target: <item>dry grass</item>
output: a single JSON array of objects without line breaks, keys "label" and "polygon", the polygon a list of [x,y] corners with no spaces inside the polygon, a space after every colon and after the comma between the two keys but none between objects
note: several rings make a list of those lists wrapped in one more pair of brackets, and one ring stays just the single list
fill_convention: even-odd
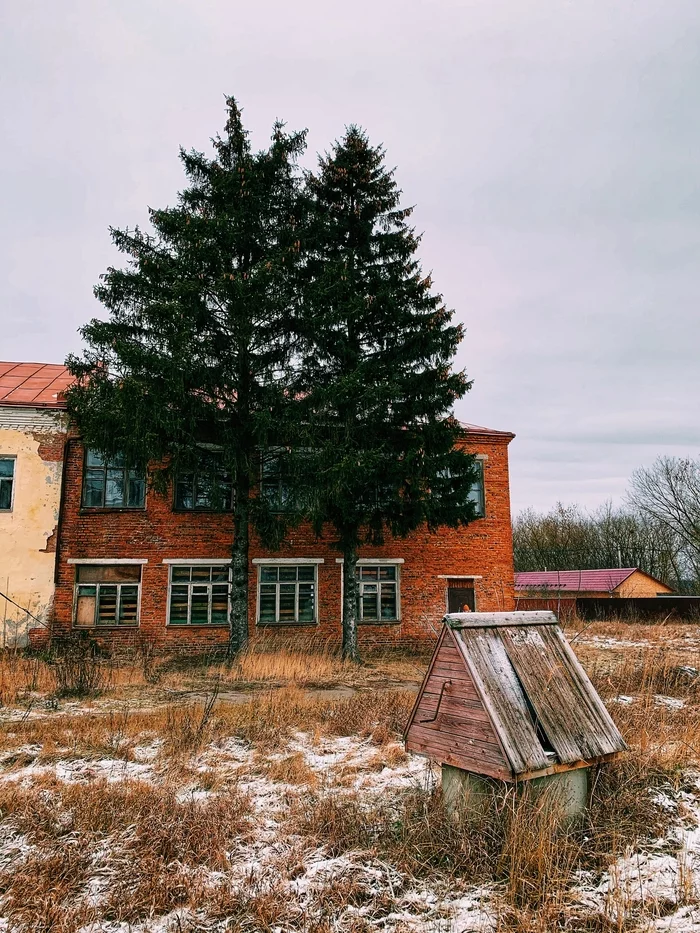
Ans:
[{"label": "dry grass", "polygon": [[[456,820],[446,812],[439,790],[417,787],[371,794],[354,790],[356,776],[386,782],[377,772],[405,767],[407,758],[399,738],[415,696],[410,690],[386,688],[386,684],[418,679],[422,664],[413,659],[383,658],[356,674],[322,648],[312,656],[251,650],[232,668],[212,658],[201,667],[136,661],[116,667],[105,697],[75,706],[6,720],[0,730],[2,769],[8,772],[71,758],[134,761],[143,745],[158,743],[150,766],[152,783],[126,780],[67,784],[37,771],[26,783],[0,779],[0,812],[6,839],[14,832],[20,845],[0,872],[0,910],[16,933],[73,933],[87,924],[118,921],[133,924],[180,907],[192,913],[180,928],[196,931],[219,919],[230,930],[377,933],[410,885],[427,887],[442,896],[467,884],[482,884],[490,891],[498,933],[539,933],[576,930],[605,933],[637,929],[644,918],[637,903],[592,912],[577,901],[573,888],[582,870],[596,879],[627,849],[664,835],[678,814],[660,805],[651,790],[673,793],[684,785],[687,769],[700,763],[700,685],[683,667],[695,667],[695,647],[659,646],[599,651],[589,643],[577,646],[598,689],[605,697],[632,696],[635,702],[610,707],[632,751],[596,774],[590,809],[579,824],[562,829],[550,801],[505,793],[472,804]],[[49,664],[0,656],[0,694],[21,705],[56,689]],[[322,746],[347,748],[341,738],[364,740],[362,757],[339,760],[328,773],[311,766],[298,741],[300,731]],[[304,895],[290,894],[290,887],[320,851],[326,858],[348,859],[349,870],[306,886]],[[240,864],[256,862],[249,848],[264,824],[277,841],[264,865],[241,874]],[[263,810],[256,810],[239,782],[264,779],[280,786]],[[697,896],[693,877],[680,861],[679,890],[689,903]],[[310,685],[352,684],[357,690],[348,697],[310,691]],[[436,907],[430,917],[435,929],[449,929],[449,914]],[[232,702],[229,688],[255,684],[259,689]],[[229,755],[232,738],[249,754],[246,765]],[[149,708],[137,708],[128,700],[137,691],[154,700]],[[361,871],[379,865],[384,882],[370,884]],[[659,703],[658,696],[685,701],[680,709]]]},{"label": "dry grass", "polygon": [[[27,788],[0,783],[0,809],[7,828],[24,835],[32,850],[0,875],[5,913],[13,929],[37,931],[73,931],[78,925],[102,918],[130,922],[192,903],[194,891],[186,876],[203,868],[224,871],[229,868],[228,848],[249,828],[249,803],[234,787],[203,802],[180,802],[174,789],[135,782],[116,784],[99,782],[89,785],[59,785]],[[110,884],[102,896],[90,898],[89,880],[106,876]]]}]

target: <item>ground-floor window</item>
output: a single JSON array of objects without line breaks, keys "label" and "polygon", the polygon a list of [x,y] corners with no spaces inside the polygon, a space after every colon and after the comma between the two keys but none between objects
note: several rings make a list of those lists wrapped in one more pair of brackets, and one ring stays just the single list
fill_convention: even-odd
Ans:
[{"label": "ground-floor window", "polygon": [[397,621],[400,617],[399,592],[399,572],[397,564],[383,564],[379,565],[359,564],[356,569],[359,591],[359,613],[360,621]]},{"label": "ground-floor window", "polygon": [[294,565],[288,564],[272,565],[260,564],[258,568],[258,624],[284,624],[313,623],[317,621],[317,564],[308,564]]},{"label": "ground-floor window", "polygon": [[74,625],[78,627],[137,625],[139,620],[139,611],[141,580],[141,565],[89,565],[76,565]]},{"label": "ground-floor window", "polygon": [[170,568],[170,577],[168,623],[172,625],[226,625],[229,620],[230,576],[229,566],[224,564],[200,565],[185,565],[173,564]]}]

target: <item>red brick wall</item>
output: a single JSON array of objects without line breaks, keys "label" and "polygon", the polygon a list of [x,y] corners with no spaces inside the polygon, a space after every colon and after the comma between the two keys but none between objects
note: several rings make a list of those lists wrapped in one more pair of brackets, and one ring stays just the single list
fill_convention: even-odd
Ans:
[{"label": "red brick wall", "polygon": [[[61,520],[54,621],[54,634],[63,637],[71,632],[75,566],[67,561],[83,558],[140,558],[149,561],[142,568],[140,629],[100,630],[100,638],[115,643],[137,643],[143,639],[166,649],[204,649],[227,643],[228,629],[219,627],[166,626],[168,565],[161,563],[166,558],[226,559],[229,555],[233,517],[223,514],[180,513],[172,511],[170,498],[148,491],[145,510],[80,510],[83,452],[80,443],[73,439],[67,447],[65,495]],[[466,444],[469,451],[487,456],[484,462],[486,517],[461,530],[419,531],[404,539],[390,539],[381,547],[364,547],[360,557],[404,558],[400,569],[401,623],[364,625],[360,629],[361,646],[415,645],[433,639],[446,609],[446,575],[480,575],[475,584],[477,610],[505,610],[513,608],[513,570],[507,450],[510,435],[469,435]],[[280,552],[264,551],[253,535],[250,557],[295,557],[324,558],[318,569],[318,625],[256,627],[257,567],[250,565],[250,637],[340,642],[341,572],[331,537],[318,540],[307,526],[294,530]]]}]

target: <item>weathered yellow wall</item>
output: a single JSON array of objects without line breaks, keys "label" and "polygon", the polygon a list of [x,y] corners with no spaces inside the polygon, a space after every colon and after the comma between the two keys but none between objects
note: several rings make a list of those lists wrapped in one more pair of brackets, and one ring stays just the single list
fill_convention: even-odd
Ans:
[{"label": "weathered yellow wall", "polygon": [[615,591],[615,596],[624,597],[654,597],[659,593],[673,593],[672,588],[656,581],[641,571],[637,570],[626,579]]},{"label": "weathered yellow wall", "polygon": [[[0,590],[40,619],[46,620],[53,601],[55,555],[52,542],[47,552],[47,543],[56,530],[59,510],[62,462],[54,460],[43,460],[39,454],[41,435],[36,431],[4,427],[0,423],[0,455],[16,456],[13,505],[11,511],[0,511]],[[26,642],[26,630],[37,625],[27,614],[0,597],[0,645]]]}]

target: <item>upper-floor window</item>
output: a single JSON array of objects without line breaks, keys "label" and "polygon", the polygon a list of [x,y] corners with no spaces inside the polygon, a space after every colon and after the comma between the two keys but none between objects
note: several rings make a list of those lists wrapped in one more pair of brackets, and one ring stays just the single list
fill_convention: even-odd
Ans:
[{"label": "upper-floor window", "polygon": [[178,474],[175,484],[175,508],[181,510],[222,511],[230,511],[233,507],[233,486],[231,472],[222,464],[220,455],[213,453],[202,454],[196,469]]},{"label": "upper-floor window", "polygon": [[485,517],[484,468],[484,462],[481,458],[474,461],[475,468],[479,473],[469,492],[469,499],[475,504],[475,518]]},{"label": "upper-floor window", "polygon": [[132,564],[100,565],[87,564],[76,566],[74,625],[78,627],[138,625],[141,576],[141,566]]},{"label": "upper-floor window", "polygon": [[260,494],[272,511],[283,512],[292,507],[293,501],[285,467],[282,458],[273,452],[269,452],[263,455],[261,462],[261,479]]},{"label": "upper-floor window", "polygon": [[9,511],[12,509],[15,462],[15,457],[0,457],[0,511]]},{"label": "upper-floor window", "polygon": [[358,596],[360,621],[394,621],[399,619],[398,565],[394,564],[367,565],[363,564],[357,566],[356,571],[359,592]]},{"label": "upper-floor window", "polygon": [[85,456],[85,465],[82,496],[82,507],[87,508],[143,508],[145,503],[145,476],[141,470],[129,468],[122,455],[115,455],[108,460],[96,451],[88,449]]}]

